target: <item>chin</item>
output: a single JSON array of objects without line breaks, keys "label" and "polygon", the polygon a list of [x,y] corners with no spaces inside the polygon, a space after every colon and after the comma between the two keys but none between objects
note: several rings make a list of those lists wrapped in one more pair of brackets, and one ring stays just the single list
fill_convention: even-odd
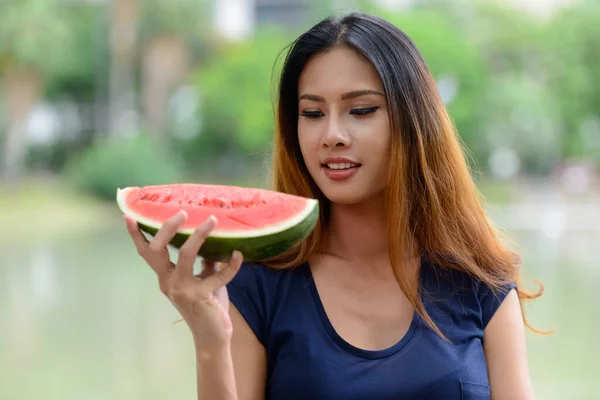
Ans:
[{"label": "chin", "polygon": [[362,199],[360,197],[354,196],[344,196],[339,194],[336,194],[332,195],[325,195],[332,204],[347,205],[354,205],[362,203]]},{"label": "chin", "polygon": [[371,201],[383,195],[383,188],[378,185],[373,185],[373,179],[365,179],[360,175],[352,177],[348,180],[338,181],[331,180],[324,175],[322,171],[313,171],[317,173],[311,175],[325,197],[332,203],[343,205],[355,205]]},{"label": "chin", "polygon": [[320,185],[321,190],[327,199],[333,203],[343,205],[353,205],[362,203],[374,197],[377,193],[370,193],[364,190],[366,185],[356,185],[348,184],[341,187],[332,187],[329,185]]}]

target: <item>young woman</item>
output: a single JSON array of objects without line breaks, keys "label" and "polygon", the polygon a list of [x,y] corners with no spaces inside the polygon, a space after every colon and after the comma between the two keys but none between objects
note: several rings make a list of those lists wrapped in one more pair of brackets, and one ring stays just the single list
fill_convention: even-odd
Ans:
[{"label": "young woman", "polygon": [[297,39],[290,48],[281,74],[273,166],[275,190],[319,199],[322,209],[318,226],[308,239],[285,255],[263,263],[241,265],[243,255],[236,252],[223,269],[208,263],[200,277],[193,275],[193,263],[200,245],[218,222],[211,216],[181,248],[176,265],[170,262],[166,246],[185,217],[184,211],[170,219],[149,243],[128,217],[127,227],[141,255],[158,275],[161,289],[179,311],[194,335],[198,372],[198,397],[206,400],[249,399],[433,399],[456,400],[465,399],[524,400],[533,398],[527,363],[524,319],[520,305],[524,299],[537,297],[518,288],[518,257],[503,246],[483,211],[456,134],[428,68],[414,44],[403,32],[384,20],[356,12],[339,18],[325,19]]}]

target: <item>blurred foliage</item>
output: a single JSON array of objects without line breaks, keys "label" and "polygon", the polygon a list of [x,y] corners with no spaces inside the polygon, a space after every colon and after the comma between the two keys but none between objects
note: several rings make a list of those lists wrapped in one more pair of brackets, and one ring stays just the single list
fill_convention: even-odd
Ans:
[{"label": "blurred foliage", "polygon": [[[531,76],[521,73],[515,72],[511,74],[503,74],[496,77],[491,81],[485,94],[484,103],[483,120],[485,124],[485,140],[479,140],[481,146],[485,146],[485,155],[497,148],[511,148],[520,155],[522,167],[530,174],[548,174],[560,159],[560,112],[556,99],[548,94],[547,87]],[[483,159],[482,154],[478,153],[478,158]]]},{"label": "blurred foliage", "polygon": [[76,150],[76,144],[69,140],[59,139],[49,144],[39,145],[31,145],[28,152],[26,162],[28,168],[41,170],[45,169],[51,172],[60,173]]},{"label": "blurred foliage", "polygon": [[68,64],[74,59],[69,56],[73,37],[71,29],[73,20],[68,6],[58,0],[21,0],[14,2],[3,0],[0,4],[0,73],[6,73],[16,69],[34,70],[39,73],[43,73],[48,76],[69,68]]},{"label": "blurred foliage", "polygon": [[[437,81],[443,98],[462,138],[481,170],[486,170],[489,157],[497,148],[510,148],[518,154],[525,174],[537,173],[548,174],[559,164],[570,159],[591,159],[600,164],[600,53],[597,48],[600,41],[600,1],[579,0],[544,18],[532,15],[498,1],[482,0],[422,0],[413,7],[397,11],[375,7],[370,0],[354,0],[355,7],[384,17],[405,31],[417,44]],[[274,91],[281,61],[281,53],[299,33],[342,4],[338,1],[330,0],[315,3],[304,26],[293,27],[259,23],[254,34],[243,42],[227,42],[212,29],[214,0],[149,0],[140,2],[136,64],[135,89],[142,91],[141,69],[145,47],[154,37],[175,35],[183,39],[191,51],[193,70],[184,85],[193,96],[174,94],[169,105],[169,132],[176,157],[188,172],[213,168],[217,177],[221,172],[237,170],[230,175],[241,176],[252,157],[264,157],[268,151],[274,124]],[[92,147],[86,157],[109,165],[110,156],[101,153],[111,151],[142,165],[141,158],[154,159],[148,149],[119,154],[120,145],[97,143],[92,139],[105,129],[102,121],[109,79],[109,8],[103,3],[60,2],[56,0],[23,0],[18,2],[0,2],[0,71],[5,72],[11,67],[36,68],[43,74],[46,97],[53,101],[68,98],[81,104],[94,105],[93,119],[85,129],[87,138],[75,146],[59,140],[58,149],[73,149],[82,145]],[[32,149],[33,165],[57,171],[73,155],[72,150],[52,150],[53,158],[43,152],[53,148]],[[122,145],[133,149],[133,141]],[[149,172],[158,167],[150,162]],[[109,176],[121,176],[110,171]]]},{"label": "blurred foliage", "polygon": [[130,186],[140,186],[170,183],[181,181],[183,174],[183,166],[178,162],[178,158],[168,152],[148,135],[140,133],[130,138],[118,140],[102,139],[93,146],[75,155],[70,161],[65,170],[66,175],[76,188],[110,201],[115,201],[116,189]]},{"label": "blurred foliage", "polygon": [[176,36],[183,39],[189,47],[193,56],[202,62],[212,56],[212,48],[216,39],[210,34],[210,30],[206,27],[211,23],[212,11],[211,0],[145,0],[139,2],[140,9],[139,28],[139,36],[142,47],[156,36]]},{"label": "blurred foliage", "polygon": [[274,69],[276,58],[286,45],[293,39],[280,30],[265,28],[256,33],[252,40],[239,44],[230,44],[223,46],[217,56],[208,64],[198,69],[194,76],[194,81],[199,90],[201,99],[200,111],[202,118],[202,129],[199,135],[186,141],[183,151],[187,159],[193,163],[193,159],[227,153],[242,155],[264,151],[273,134],[273,130],[275,98],[271,90],[276,88],[276,69]]},{"label": "blurred foliage", "polygon": [[[526,161],[527,171],[548,172],[551,163],[566,159],[594,158],[600,153],[600,149],[583,131],[586,121],[597,118],[600,114],[600,74],[597,67],[600,56],[597,51],[600,35],[597,27],[600,22],[600,3],[595,0],[581,0],[558,10],[547,19],[537,18],[497,2],[474,0],[475,14],[473,25],[478,33],[483,33],[484,40],[476,39],[485,53],[493,75],[498,83],[495,88],[501,90],[488,90],[488,97],[492,102],[487,109],[491,113],[500,114],[497,108],[499,101],[493,98],[496,94],[502,98],[502,92],[510,91],[514,94],[500,105],[507,111],[504,116],[507,135],[513,138],[514,147]],[[517,136],[525,130],[529,130],[521,139]],[[600,136],[600,130],[596,130],[595,136]],[[532,153],[538,153],[537,157],[531,158]],[[523,103],[531,104],[534,110]],[[485,115],[486,122],[492,119]],[[511,79],[514,87],[510,88]],[[518,113],[521,118],[514,118]]]},{"label": "blurred foliage", "polygon": [[600,127],[594,131],[595,143],[591,143],[582,130],[591,118],[600,119],[600,2],[593,0],[584,0],[577,6],[563,9],[556,14],[551,23],[547,24],[544,40],[540,41],[540,47],[545,50],[544,69],[549,87],[561,110],[564,156],[576,157],[588,154],[598,157],[600,153],[599,141],[600,135]]},{"label": "blurred foliage", "polygon": [[141,14],[140,18],[141,32],[141,37],[156,34],[179,34],[183,36],[201,38],[206,31],[206,23],[210,21],[210,17],[211,5],[209,0],[146,0],[139,3]]},{"label": "blurred foliage", "polygon": [[[108,18],[100,6],[92,4],[79,4],[69,7],[69,33],[70,37],[68,53],[63,55],[65,61],[60,69],[56,70],[51,79],[48,80],[46,87],[46,98],[54,99],[64,96],[68,96],[81,103],[92,103],[96,96],[103,94],[108,77],[109,53],[109,38],[106,33],[109,25]],[[45,53],[41,52],[38,57],[42,58]]]}]

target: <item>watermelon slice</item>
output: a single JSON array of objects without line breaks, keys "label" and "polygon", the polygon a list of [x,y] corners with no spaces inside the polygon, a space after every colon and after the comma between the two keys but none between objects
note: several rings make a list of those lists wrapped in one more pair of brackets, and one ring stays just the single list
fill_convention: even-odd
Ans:
[{"label": "watermelon slice", "polygon": [[280,255],[308,236],[314,228],[318,219],[319,209],[317,200],[261,189],[219,185],[193,184],[169,184],[165,185],[138,187],[129,187],[117,190],[117,203],[122,212],[134,218],[142,231],[154,235],[166,220],[183,208],[189,216],[170,243],[178,249],[198,226],[212,214],[218,219],[217,225],[198,252],[203,258],[215,261],[227,261],[235,249],[243,253],[245,261],[259,261]]}]

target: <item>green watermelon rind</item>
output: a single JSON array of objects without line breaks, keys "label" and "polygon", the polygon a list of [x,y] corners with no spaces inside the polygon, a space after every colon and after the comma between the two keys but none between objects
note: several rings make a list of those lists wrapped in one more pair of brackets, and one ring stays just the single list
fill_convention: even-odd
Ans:
[{"label": "green watermelon rind", "polygon": [[[306,198],[306,208],[301,212],[283,221],[277,226],[271,226],[264,229],[265,234],[261,234],[260,229],[253,229],[248,236],[243,236],[245,231],[233,232],[212,231],[198,251],[198,255],[207,260],[219,262],[228,262],[234,250],[240,251],[243,255],[245,262],[256,262],[274,257],[284,253],[308,237],[315,227],[319,218],[319,207],[318,200]],[[122,212],[134,218],[142,231],[154,236],[160,227],[158,224],[153,224],[146,218],[139,216],[128,210],[121,200],[122,189],[117,191],[118,204]],[[188,229],[177,232],[169,244],[179,250],[194,231]]]}]

